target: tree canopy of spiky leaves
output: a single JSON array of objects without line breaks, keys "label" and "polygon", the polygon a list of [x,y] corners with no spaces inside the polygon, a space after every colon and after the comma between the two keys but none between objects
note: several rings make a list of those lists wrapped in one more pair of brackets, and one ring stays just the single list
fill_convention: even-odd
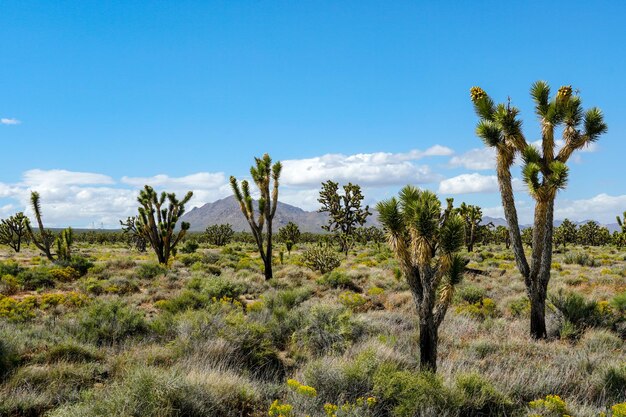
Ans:
[{"label": "tree canopy of spiky leaves", "polygon": [[356,235],[358,240],[363,244],[374,243],[380,248],[380,244],[384,243],[386,239],[385,233],[381,228],[374,226],[367,227],[360,227],[355,230]]},{"label": "tree canopy of spiky leaves", "polygon": [[125,221],[120,220],[120,224],[122,228],[124,239],[126,243],[130,248],[134,248],[140,252],[145,252],[147,245],[147,241],[145,237],[139,232],[137,228],[138,216],[133,217],[127,217],[127,220]]},{"label": "tree canopy of spiky leaves", "polygon": [[144,189],[140,191],[137,201],[141,204],[138,208],[139,215],[135,221],[136,230],[151,246],[157,256],[158,262],[162,264],[167,264],[174,251],[176,246],[185,235],[190,226],[188,222],[182,222],[179,232],[174,231],[179,220],[185,212],[185,204],[192,198],[193,194],[190,190],[182,200],[178,200],[175,194],[163,192],[159,195],[152,187],[145,185]]},{"label": "tree canopy of spiky leaves", "polygon": [[[235,177],[231,176],[230,181],[233,192],[250,227],[258,247],[259,253],[264,263],[266,280],[272,278],[272,223],[276,210],[278,202],[279,180],[283,165],[279,162],[273,163],[268,153],[261,158],[255,157],[255,163],[250,170],[250,174],[260,193],[258,204],[258,215],[256,219],[248,181],[242,181],[240,187]],[[267,223],[267,233],[262,233]],[[264,245],[264,234],[265,236],[265,248]]]},{"label": "tree canopy of spiky leaves", "polygon": [[5,244],[12,248],[16,253],[20,252],[22,243],[27,242],[28,238],[28,227],[29,219],[21,212],[20,212],[6,219],[3,219],[0,224],[0,244]]},{"label": "tree canopy of spiky leaves", "polygon": [[208,243],[218,246],[224,246],[228,244],[232,239],[235,233],[231,225],[227,223],[228,224],[218,224],[210,225],[206,228],[205,233]]},{"label": "tree canopy of spiky leaves", "polygon": [[290,253],[294,245],[298,243],[300,239],[301,233],[298,225],[293,222],[288,222],[287,224],[279,229],[278,236],[280,240],[284,243],[286,247],[288,252]]},{"label": "tree canopy of spiky leaves", "polygon": [[343,194],[339,194],[339,184],[330,180],[323,183],[319,196],[318,201],[322,206],[318,211],[328,213],[328,224],[321,226],[325,230],[336,234],[339,240],[341,246],[341,250],[347,255],[354,237],[354,232],[357,227],[365,224],[367,217],[372,214],[369,210],[369,206],[362,207],[362,202],[364,198],[359,185],[350,183],[343,186]]},{"label": "tree canopy of spiky leaves", "polygon": [[565,247],[568,243],[572,244],[576,242],[578,230],[577,229],[577,225],[568,219],[566,218],[558,227],[555,231],[555,241],[558,233],[558,243],[561,243]]},{"label": "tree canopy of spiky leaves", "polygon": [[52,246],[55,240],[54,234],[50,231],[45,229],[43,224],[39,193],[35,191],[31,191],[31,204],[38,226],[39,233],[36,236],[35,234],[30,226],[30,222],[26,223],[29,235],[31,240],[39,250],[41,250],[50,261],[54,261],[55,259],[52,252]]},{"label": "tree canopy of spiky leaves", "polygon": [[63,230],[59,236],[55,240],[57,248],[57,256],[58,260],[67,261],[71,259],[72,252],[71,251],[71,247],[74,241],[74,236],[73,231],[71,227]]},{"label": "tree canopy of spiky leaves", "polygon": [[590,221],[579,227],[578,233],[578,243],[585,245],[598,246],[603,245],[609,242],[610,238],[610,233],[607,228],[601,226],[598,222],[594,221]]},{"label": "tree canopy of spiky leaves", "polygon": [[623,216],[623,218],[620,218],[620,216],[616,216],[616,219],[618,224],[621,228],[621,232],[626,234],[626,211],[624,211]]},{"label": "tree canopy of spiky leaves", "polygon": [[[602,113],[598,108],[583,110],[581,98],[573,92],[571,86],[562,86],[553,97],[547,82],[539,81],[531,85],[530,94],[535,104],[535,112],[539,119],[541,131],[541,146],[537,148],[527,142],[522,131],[522,121],[518,118],[519,110],[509,104],[496,104],[483,89],[474,86],[470,90],[470,97],[479,120],[475,131],[486,145],[496,150],[496,169],[503,205],[518,269],[524,278],[531,301],[531,334],[538,339],[547,337],[545,326],[545,306],[552,254],[554,201],[557,191],[566,187],[568,176],[567,162],[573,152],[595,142],[607,129]],[[535,211],[532,244],[531,263],[528,262],[522,246],[522,239],[513,195],[511,167],[517,154],[523,159],[522,177],[535,201]],[[558,150],[555,135],[555,129],[562,129],[562,147]]]},{"label": "tree canopy of spiky leaves", "polygon": [[399,196],[378,203],[376,207],[379,214],[379,220],[384,227],[388,243],[398,261],[413,295],[420,320],[420,337],[434,338],[434,357],[423,357],[429,351],[428,340],[421,340],[422,365],[436,370],[436,350],[437,330],[443,319],[453,296],[455,286],[461,281],[466,263],[458,253],[464,245],[465,234],[464,221],[454,210],[442,210],[441,204],[436,195],[429,191],[407,186],[400,191]]}]

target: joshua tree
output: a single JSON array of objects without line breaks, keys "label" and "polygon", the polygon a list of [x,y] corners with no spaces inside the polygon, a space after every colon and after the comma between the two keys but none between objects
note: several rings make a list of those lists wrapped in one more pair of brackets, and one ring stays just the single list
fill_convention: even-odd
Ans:
[{"label": "joshua tree", "polygon": [[[283,165],[279,162],[273,164],[269,155],[265,154],[262,158],[255,158],[255,163],[250,170],[251,175],[261,194],[258,203],[258,219],[255,219],[253,200],[250,193],[248,180],[241,181],[241,189],[236,178],[231,176],[230,181],[234,194],[240,205],[241,210],[249,224],[264,265],[264,274],[267,281],[273,277],[272,268],[272,224],[278,202],[279,179]],[[265,235],[263,231],[265,224],[268,224]],[[270,184],[273,180],[272,190],[270,193]]]},{"label": "joshua tree", "polygon": [[462,203],[458,210],[458,214],[463,218],[465,225],[465,244],[468,252],[473,252],[474,247],[477,237],[482,219],[482,210],[480,207],[473,205],[467,205],[466,203]]},{"label": "joshua tree", "polygon": [[567,243],[575,243],[577,238],[577,225],[566,218],[557,229],[555,232],[555,237],[557,232],[560,236],[560,241],[565,249]]},{"label": "joshua tree", "polygon": [[[531,304],[530,332],[533,337],[538,339],[547,337],[545,322],[545,303],[550,273],[552,253],[554,202],[558,190],[566,187],[568,170],[566,163],[573,152],[597,140],[607,129],[602,113],[598,108],[591,108],[584,113],[580,98],[574,94],[570,86],[561,87],[555,97],[550,98],[550,89],[547,83],[540,81],[533,84],[530,92],[535,104],[535,112],[539,118],[541,130],[541,150],[529,144],[522,133],[522,123],[518,116],[519,110],[509,104],[495,104],[485,91],[478,87],[472,87],[470,93],[475,110],[480,120],[475,131],[486,145],[496,149],[496,171],[503,205],[518,269],[523,277]],[[523,157],[523,178],[535,203],[535,209],[531,257],[529,263],[524,252],[513,192],[511,170],[515,157],[518,153]],[[556,128],[562,128],[563,147],[556,150],[555,133]]]},{"label": "joshua tree", "polygon": [[508,248],[509,250],[511,244],[510,235],[508,229],[504,226],[497,226],[495,230],[496,240],[497,238],[498,243],[504,243],[507,250]]},{"label": "joshua tree", "polygon": [[58,260],[62,260],[66,261],[71,259],[71,246],[74,241],[73,229],[70,227],[61,232],[61,233],[55,240],[57,248],[57,256]]},{"label": "joshua tree", "polygon": [[122,228],[124,239],[129,247],[137,249],[140,252],[146,252],[147,243],[146,239],[139,232],[137,228],[138,217],[128,217],[124,223],[121,219],[120,224]]},{"label": "joshua tree", "polygon": [[354,232],[357,226],[362,226],[366,222],[366,218],[370,215],[369,206],[361,207],[363,197],[360,186],[355,184],[349,183],[343,186],[344,191],[343,195],[339,195],[338,190],[338,183],[329,180],[322,184],[322,188],[320,192],[320,197],[318,200],[322,205],[318,212],[327,212],[329,216],[327,225],[322,226],[323,229],[337,234],[340,244],[341,251],[347,256],[354,236]]},{"label": "joshua tree", "polygon": [[301,232],[300,231],[298,225],[292,222],[288,222],[285,226],[279,229],[278,237],[281,241],[285,243],[286,248],[289,254],[294,246],[300,239]]},{"label": "joshua tree", "polygon": [[371,242],[375,244],[380,251],[381,243],[385,242],[386,238],[385,234],[383,230],[375,226],[368,227],[360,227],[355,230],[356,235],[358,236],[358,240],[365,244]]},{"label": "joshua tree", "polygon": [[623,215],[623,219],[618,216],[616,216],[616,219],[618,224],[621,228],[622,233],[625,233],[626,235],[626,211],[624,211]]},{"label": "joshua tree", "polygon": [[436,371],[437,363],[438,329],[444,318],[453,296],[455,285],[461,281],[464,272],[465,262],[457,253],[464,246],[464,223],[460,216],[452,211],[447,210],[442,213],[441,204],[436,195],[429,191],[422,191],[407,185],[400,192],[399,197],[378,203],[379,218],[386,230],[388,242],[398,261],[412,293],[419,317],[420,339],[420,362],[423,369]]},{"label": "joshua tree", "polygon": [[138,209],[139,215],[134,223],[138,234],[144,238],[150,244],[157,256],[158,262],[162,264],[167,264],[171,254],[175,253],[175,247],[185,235],[190,226],[188,222],[182,222],[179,232],[175,233],[176,224],[185,212],[185,205],[191,198],[193,194],[190,190],[181,201],[177,200],[175,194],[162,192],[159,197],[152,187],[147,185],[139,192],[138,201],[141,205]]},{"label": "joshua tree", "polygon": [[11,247],[16,253],[20,253],[22,242],[26,242],[28,238],[28,227],[27,223],[29,222],[28,218],[21,212],[20,212],[6,219],[2,220],[0,224],[0,244],[5,244]]},{"label": "joshua tree", "polygon": [[227,223],[228,224],[217,224],[208,226],[205,231],[207,238],[208,243],[218,246],[223,246],[228,244],[232,239],[235,233],[231,225]]},{"label": "joshua tree", "polygon": [[39,250],[41,250],[50,261],[54,261],[55,259],[52,253],[52,244],[56,241],[52,232],[44,228],[42,219],[40,201],[40,196],[38,192],[34,191],[31,194],[31,205],[37,221],[39,232],[39,236],[36,236],[30,226],[30,222],[25,223],[31,240]]}]

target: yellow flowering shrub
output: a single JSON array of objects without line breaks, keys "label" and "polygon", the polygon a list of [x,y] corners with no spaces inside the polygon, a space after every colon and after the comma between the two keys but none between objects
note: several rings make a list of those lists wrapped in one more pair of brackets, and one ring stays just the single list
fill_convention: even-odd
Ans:
[{"label": "yellow flowering shrub", "polygon": [[611,410],[612,414],[612,417],[626,417],[626,402],[618,404],[612,406]]},{"label": "yellow flowering shrub", "polygon": [[367,298],[360,294],[350,291],[345,291],[339,294],[339,302],[343,305],[353,310],[357,310],[364,306],[368,302]]},{"label": "yellow flowering shrub", "polygon": [[292,412],[293,408],[290,404],[282,403],[278,400],[275,400],[271,405],[268,414],[271,417],[294,417],[293,410]]},{"label": "yellow flowering shrub", "polygon": [[312,398],[317,396],[317,392],[315,388],[310,386],[304,385],[294,379],[289,379],[286,384],[293,390],[299,394]]},{"label": "yellow flowering shrub", "polygon": [[557,395],[548,395],[543,399],[538,399],[530,402],[529,405],[531,409],[539,411],[532,416],[543,417],[570,417],[565,401],[561,397]]}]

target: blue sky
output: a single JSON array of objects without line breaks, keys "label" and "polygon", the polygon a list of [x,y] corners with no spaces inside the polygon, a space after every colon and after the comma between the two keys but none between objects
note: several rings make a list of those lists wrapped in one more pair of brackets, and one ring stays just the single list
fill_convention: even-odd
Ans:
[{"label": "blue sky", "polygon": [[[5,1],[0,8],[0,140],[4,156],[0,168],[0,217],[25,209],[29,189],[39,189],[50,225],[116,225],[117,219],[132,214],[136,189],[145,181],[163,189],[196,191],[195,206],[228,195],[227,179],[230,174],[245,177],[253,156],[268,152],[277,160],[289,161],[282,200],[315,210],[316,191],[324,177],[363,184],[369,203],[392,194],[408,182],[484,207],[487,214],[501,214],[488,158],[474,132],[476,120],[467,94],[471,85],[480,85],[499,101],[510,99],[522,110],[527,138],[538,139],[538,128],[527,91],[534,80],[545,79],[555,88],[566,83],[580,90],[584,105],[602,107],[610,130],[597,145],[572,161],[569,188],[560,194],[557,217],[595,218],[606,223],[626,208],[623,160],[626,130],[624,28],[626,5],[622,2],[502,2],[234,1],[129,1],[121,2]],[[531,203],[522,185],[519,192],[522,220],[530,221]]]}]

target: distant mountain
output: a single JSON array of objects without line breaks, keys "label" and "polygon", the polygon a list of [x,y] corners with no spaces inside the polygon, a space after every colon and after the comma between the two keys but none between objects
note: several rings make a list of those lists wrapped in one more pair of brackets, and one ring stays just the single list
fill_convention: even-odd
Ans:
[{"label": "distant mountain", "polygon": [[[194,208],[182,217],[182,221],[190,222],[190,231],[204,231],[208,225],[230,223],[235,231],[249,231],[249,225],[241,212],[239,204],[234,196],[231,196],[211,203],[208,203],[198,208]],[[320,227],[327,223],[327,213],[320,213],[316,211],[306,211],[302,209],[279,201],[273,223],[274,231],[291,221],[297,224],[302,232],[320,233],[324,231]],[[375,211],[366,225],[379,225]]]}]

